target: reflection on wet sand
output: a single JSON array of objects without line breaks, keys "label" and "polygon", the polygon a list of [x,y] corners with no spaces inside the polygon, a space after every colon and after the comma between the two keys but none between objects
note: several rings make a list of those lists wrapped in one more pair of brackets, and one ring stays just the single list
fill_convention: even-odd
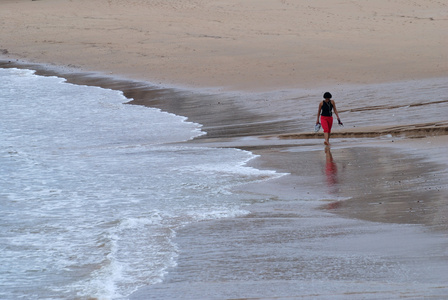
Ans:
[{"label": "reflection on wet sand", "polygon": [[326,162],[325,171],[327,183],[327,185],[329,188],[329,192],[333,194],[336,194],[338,190],[337,189],[338,178],[337,177],[337,166],[334,160],[331,152],[330,147],[326,147],[325,151],[326,155]]},{"label": "reflection on wet sand", "polygon": [[[325,176],[329,194],[336,195],[339,193],[338,180],[338,170],[336,162],[334,160],[330,147],[327,146],[325,149],[326,158],[325,171]],[[339,208],[342,202],[340,201],[336,201],[328,204],[326,208],[329,209],[334,209]]]},{"label": "reflection on wet sand", "polygon": [[[440,228],[445,226],[441,219],[445,219],[447,198],[443,186],[445,186],[443,170],[436,164],[414,157],[397,154],[387,149],[383,149],[351,148],[326,151],[325,179],[329,195],[347,198],[342,201],[332,202],[323,206],[324,209],[331,209],[336,213],[352,218],[364,219],[369,221],[389,223],[420,224]],[[344,172],[336,168],[336,160],[339,166],[343,166]]]}]

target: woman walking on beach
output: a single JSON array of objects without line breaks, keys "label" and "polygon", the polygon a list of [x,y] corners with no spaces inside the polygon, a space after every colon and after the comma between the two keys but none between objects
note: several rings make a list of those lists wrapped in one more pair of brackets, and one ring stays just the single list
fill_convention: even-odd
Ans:
[{"label": "woman walking on beach", "polygon": [[[330,145],[329,141],[333,122],[332,112],[333,110],[336,115],[339,125],[343,125],[339,117],[336,106],[334,100],[331,100],[332,96],[329,92],[325,92],[323,96],[324,100],[320,102],[318,110],[316,125],[321,123],[322,129],[323,127],[325,141],[324,142],[325,145]],[[319,121],[319,115],[320,117],[320,123]]]}]

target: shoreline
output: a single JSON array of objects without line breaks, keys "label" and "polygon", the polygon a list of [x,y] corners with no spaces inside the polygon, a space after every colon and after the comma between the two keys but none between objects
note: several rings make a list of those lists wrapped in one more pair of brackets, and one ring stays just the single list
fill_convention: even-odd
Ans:
[{"label": "shoreline", "polygon": [[[275,122],[266,122],[270,117],[252,112],[246,107],[239,106],[237,101],[232,102],[226,109],[214,114],[212,118],[204,117],[211,107],[221,105],[221,99],[220,94],[205,93],[196,93],[192,90],[161,88],[147,83],[88,73],[61,72],[52,68],[48,68],[44,65],[7,62],[0,60],[0,68],[19,68],[35,70],[37,75],[44,76],[55,76],[64,78],[71,84],[95,86],[123,92],[124,96],[132,100],[125,104],[148,106],[188,118],[189,121],[202,124],[202,130],[208,133],[182,143],[193,145],[209,147],[229,147],[249,151],[260,156],[253,161],[248,162],[249,166],[266,169],[272,168],[278,172],[291,174],[295,172],[281,156],[287,155],[290,149],[304,149],[298,151],[305,152],[325,151],[325,147],[321,143],[323,137],[322,133],[306,132],[284,133],[285,127],[292,126],[287,120]],[[426,124],[416,124],[412,126],[382,126],[338,129],[332,134],[332,138],[339,141],[332,147],[337,150],[364,147],[371,148],[400,149],[399,152],[418,153],[423,157],[427,151],[429,160],[448,166],[448,160],[437,150],[426,146],[432,143],[441,147],[448,139],[448,126],[446,122]],[[279,155],[276,159],[284,162],[280,164],[273,164],[270,168],[264,165],[272,159],[265,159],[271,155]],[[226,118],[232,123],[236,118],[240,122],[231,126],[223,123]]]},{"label": "shoreline", "polygon": [[[65,78],[70,84],[93,86],[120,91],[127,98],[131,100],[125,104],[146,106],[160,109],[163,111],[185,117],[190,121],[203,125],[202,129],[207,132],[207,139],[269,134],[281,134],[286,127],[294,128],[289,120],[272,120],[263,113],[251,112],[238,101],[239,94],[211,91],[200,89],[184,89],[180,87],[167,87],[154,85],[150,82],[139,81],[91,72],[76,72],[59,68],[49,67],[44,64],[16,62],[0,60],[0,68],[18,68],[36,70],[36,75],[45,76],[54,76]],[[269,122],[270,130],[266,131],[266,122]],[[211,117],[209,113],[210,109],[216,110]],[[227,101],[222,101],[223,94]],[[201,136],[197,139],[205,138]]]},{"label": "shoreline", "polygon": [[[176,292],[194,295],[194,291],[179,283],[173,283],[172,278],[184,278],[179,272],[188,259],[197,255],[183,248],[187,240],[194,240],[195,230],[204,231],[214,235],[221,230],[219,225],[239,223],[252,227],[254,221],[269,224],[286,232],[297,230],[296,226],[300,227],[304,218],[315,220],[322,226],[320,234],[324,235],[335,226],[345,226],[353,222],[368,232],[373,223],[378,230],[368,234],[372,238],[384,238],[383,229],[393,236],[402,230],[397,224],[424,226],[416,230],[408,227],[404,240],[425,238],[433,245],[440,247],[445,241],[437,236],[437,232],[446,233],[444,205],[433,205],[434,191],[417,196],[428,198],[409,211],[409,202],[398,201],[401,213],[396,214],[397,205],[392,201],[388,204],[378,204],[379,200],[371,195],[365,198],[347,200],[351,194],[342,194],[319,203],[311,198],[304,211],[307,195],[320,186],[323,179],[320,168],[325,167],[325,151],[320,139],[302,139],[301,134],[288,136],[282,134],[286,120],[267,130],[272,123],[265,123],[269,117],[235,104],[222,112],[224,118],[240,115],[240,119],[259,126],[249,126],[243,131],[234,131],[219,123],[223,120],[206,119],[204,130],[215,129],[210,135],[185,142],[191,145],[214,147],[231,147],[250,151],[259,156],[246,164],[254,168],[274,170],[291,174],[277,179],[238,188],[236,192],[270,195],[265,203],[255,203],[246,208],[251,212],[248,216],[195,224],[180,230],[176,239],[184,254],[179,257],[179,266],[170,271],[163,283],[141,288],[129,297],[133,299],[147,299],[152,296],[168,299],[176,299]],[[406,156],[397,152],[417,153],[423,158],[410,158],[404,165],[409,166],[413,178],[426,174],[443,171],[448,164],[440,146],[446,144],[448,136],[441,130],[442,135],[424,139],[394,138],[336,138],[331,151],[340,170],[347,170],[353,157],[378,156],[366,160],[374,164],[360,169],[367,170],[390,155],[389,163],[406,160]],[[157,107],[172,113],[171,108],[180,109],[173,103],[162,103],[164,98],[168,95],[182,99],[183,111],[190,114],[191,121],[196,122],[204,115],[204,111],[197,109],[210,101],[210,93],[202,98],[193,92],[153,87],[145,83],[98,76],[84,73],[70,73],[67,80],[75,84],[92,85],[119,90],[139,104],[139,97],[145,98],[144,104],[153,103]],[[339,287],[322,292],[321,296],[338,294],[343,295],[354,292],[364,295],[371,293],[378,294],[380,290],[386,289],[385,295],[393,295],[397,288],[387,287],[384,282],[377,282],[379,290],[370,287],[369,279],[364,283],[351,285],[342,279]],[[366,173],[356,173],[356,168],[351,171],[343,171],[356,179],[347,178],[343,181],[355,184],[342,186],[347,189],[360,188],[354,195],[359,195],[364,185],[358,185],[356,178],[362,178]],[[421,292],[411,291],[417,295],[442,295],[448,287],[439,285],[438,293],[433,293],[434,285],[420,283]],[[351,240],[361,257],[367,254],[360,241],[356,241],[356,234],[341,229],[343,239]],[[266,249],[274,250],[284,243],[291,242],[291,236],[280,237],[277,242],[266,241]],[[410,180],[405,174],[399,179],[389,175],[389,179],[379,184],[388,196],[388,183]],[[286,295],[278,289],[272,296],[294,296],[307,297],[308,290],[304,288],[305,294],[295,290]],[[43,68],[39,70],[39,75],[66,77],[65,75]],[[429,249],[423,247],[410,255],[407,249],[399,249],[406,256],[417,257]],[[422,266],[436,264],[444,256],[422,259]],[[446,183],[434,183],[442,189],[442,194],[436,194],[441,204],[447,191]],[[254,290],[263,290],[267,279],[249,284]],[[199,274],[194,274],[192,279],[199,286],[209,286]],[[225,284],[221,282],[214,285],[224,296],[228,292]],[[264,226],[258,228],[261,242],[264,234],[270,234],[271,230]],[[392,241],[374,255],[387,256],[384,249],[393,249]],[[275,281],[280,286],[291,288],[291,281]],[[434,161],[430,166],[422,161],[429,153]],[[225,248],[217,245],[217,254],[226,252]],[[274,255],[271,262],[281,261],[281,256]],[[410,263],[407,259],[399,263],[407,268]],[[422,145],[422,141],[437,144],[435,149],[428,144]],[[216,106],[222,99],[212,97]],[[384,208],[379,215],[374,214],[379,207]],[[428,218],[428,213],[437,214],[436,218]],[[267,136],[260,133],[270,130],[272,134]],[[248,282],[243,280],[238,283],[246,287]],[[225,232],[231,236],[237,233],[231,230]],[[336,234],[333,243],[341,243]],[[446,179],[446,172],[441,174],[441,180]],[[279,220],[295,220],[292,224]],[[212,256],[204,260],[221,259]],[[387,258],[388,263],[395,263],[392,258]],[[382,167],[386,174],[392,170]],[[24,68],[30,69],[30,65],[20,65]],[[422,235],[421,230],[426,231],[428,236]],[[303,285],[309,285],[309,281],[304,280]],[[420,182],[429,176],[421,176]],[[204,107],[210,111],[210,104]],[[321,197],[328,195],[326,190]],[[247,252],[254,250],[246,247]],[[286,275],[289,269],[283,269]],[[394,146],[398,151],[391,151]],[[348,270],[347,277],[352,276]],[[423,187],[434,187],[429,184]],[[334,257],[338,260],[345,257]],[[297,193],[304,196],[298,198]],[[299,238],[295,243],[303,241]],[[444,273],[443,267],[439,274]],[[239,111],[236,115],[235,108]]]},{"label": "shoreline", "polygon": [[[148,106],[186,117],[190,120],[203,125],[207,135],[198,139],[231,138],[249,136],[257,136],[269,139],[292,140],[297,139],[320,139],[324,136],[322,132],[316,133],[312,131],[311,126],[305,125],[299,118],[311,115],[297,113],[291,110],[291,105],[307,105],[308,99],[319,95],[317,90],[280,90],[269,92],[230,92],[217,89],[189,88],[178,86],[163,86],[157,85],[152,82],[139,81],[118,76],[92,72],[82,72],[75,70],[35,63],[13,61],[0,59],[0,68],[25,68],[36,71],[36,75],[63,77],[71,84],[94,86],[121,91],[127,99],[132,99],[127,104]],[[369,138],[389,136],[399,138],[422,138],[430,136],[443,136],[448,134],[448,123],[444,121],[436,121],[429,123],[399,124],[352,127],[339,128],[334,126],[332,134],[332,138]],[[447,104],[448,98],[430,102],[431,103],[412,104],[405,107],[418,107],[430,104]],[[348,86],[334,88],[341,94],[347,89],[362,89],[363,85]],[[365,110],[365,108],[341,109],[340,113],[354,112]],[[398,104],[383,109],[402,108]],[[314,108],[305,107],[309,113],[314,114]],[[269,102],[279,106],[273,109]],[[213,116],[208,116],[210,109],[214,112]],[[445,82],[447,78],[437,78]],[[183,102],[189,103],[183,106]],[[284,106],[282,102],[288,102]]]}]

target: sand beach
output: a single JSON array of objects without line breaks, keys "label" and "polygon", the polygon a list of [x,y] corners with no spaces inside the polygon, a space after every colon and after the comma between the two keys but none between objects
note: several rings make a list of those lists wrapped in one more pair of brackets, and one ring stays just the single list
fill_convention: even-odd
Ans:
[{"label": "sand beach", "polygon": [[[238,193],[265,195],[265,200],[245,208],[251,212],[245,216],[198,223],[178,230],[175,241],[180,250],[176,266],[168,270],[163,282],[138,289],[129,299],[412,299],[448,297],[448,226],[448,161],[447,157],[448,109],[448,3],[430,0],[326,1],[251,0],[247,1],[162,0],[5,0],[0,3],[0,68],[31,68],[39,74],[60,76],[75,84],[98,86],[122,91],[132,104],[153,107],[182,116],[202,125],[206,134],[186,143],[194,147],[231,147],[250,151],[259,156],[248,163],[250,167],[290,174],[273,180],[238,187]],[[322,134],[313,132],[318,105],[325,91],[332,92],[345,127],[334,127],[331,149],[324,147]]]},{"label": "sand beach", "polygon": [[8,0],[2,2],[2,31],[1,50],[6,57],[73,68],[88,71],[103,72],[156,83],[204,87],[257,90],[286,88],[320,87],[330,84],[383,82],[445,76],[447,71],[446,41],[448,37],[444,26],[447,20],[446,4],[439,1],[378,1],[372,2],[308,1],[202,1],[198,0],[176,1],[101,0],[97,1],[43,0],[36,1]]}]

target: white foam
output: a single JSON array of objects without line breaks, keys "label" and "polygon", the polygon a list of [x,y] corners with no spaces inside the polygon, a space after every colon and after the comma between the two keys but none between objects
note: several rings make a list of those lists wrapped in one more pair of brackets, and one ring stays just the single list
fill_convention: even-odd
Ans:
[{"label": "white foam", "polygon": [[0,233],[4,236],[3,256],[0,260],[0,272],[9,272],[6,280],[0,280],[5,289],[0,292],[0,298],[16,298],[20,295],[32,293],[46,299],[77,298],[119,299],[131,293],[139,286],[160,282],[169,267],[174,266],[178,250],[172,240],[177,229],[192,222],[246,214],[244,198],[231,192],[235,185],[277,177],[278,173],[246,167],[245,163],[254,157],[251,153],[234,149],[216,149],[170,145],[170,143],[188,140],[203,133],[199,124],[187,122],[185,118],[146,107],[123,104],[129,101],[120,92],[93,87],[68,84],[62,78],[37,76],[30,70],[0,70],[2,109],[0,113],[0,168],[5,180],[0,183],[0,199],[4,202]]}]

